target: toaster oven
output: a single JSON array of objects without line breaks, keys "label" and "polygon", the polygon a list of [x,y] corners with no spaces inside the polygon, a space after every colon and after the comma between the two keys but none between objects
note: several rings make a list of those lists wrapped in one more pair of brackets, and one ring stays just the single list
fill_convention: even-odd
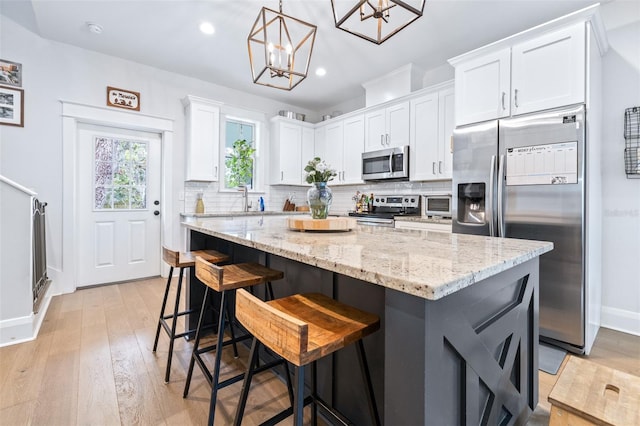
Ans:
[{"label": "toaster oven", "polygon": [[436,216],[444,218],[452,218],[452,195],[449,193],[434,193],[432,194],[427,194],[423,195],[422,206],[422,216]]}]

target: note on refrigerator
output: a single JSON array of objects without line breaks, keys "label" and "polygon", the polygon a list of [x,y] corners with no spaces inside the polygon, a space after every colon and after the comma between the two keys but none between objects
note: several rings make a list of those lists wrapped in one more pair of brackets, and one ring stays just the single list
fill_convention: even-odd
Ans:
[{"label": "note on refrigerator", "polygon": [[578,142],[569,142],[521,147],[508,148],[506,158],[506,185],[537,185],[560,184],[576,184],[578,177]]}]

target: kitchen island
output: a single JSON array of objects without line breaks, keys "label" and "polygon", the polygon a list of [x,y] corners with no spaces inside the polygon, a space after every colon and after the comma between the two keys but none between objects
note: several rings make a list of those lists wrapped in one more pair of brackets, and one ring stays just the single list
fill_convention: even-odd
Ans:
[{"label": "kitchen island", "polygon": [[[284,271],[285,279],[274,284],[276,297],[301,292],[320,292],[343,302],[380,315],[383,329],[364,340],[383,423],[390,425],[507,424],[524,423],[536,405],[538,397],[538,257],[553,248],[552,243],[358,225],[353,231],[333,233],[291,231],[284,216],[244,217],[204,219],[183,224],[189,229],[189,249],[213,248],[230,254],[234,262],[256,261]],[[320,394],[356,424],[367,424],[366,399],[356,365],[355,351],[344,350],[322,361],[318,368]],[[196,305],[200,286],[191,275],[189,303]]]}]

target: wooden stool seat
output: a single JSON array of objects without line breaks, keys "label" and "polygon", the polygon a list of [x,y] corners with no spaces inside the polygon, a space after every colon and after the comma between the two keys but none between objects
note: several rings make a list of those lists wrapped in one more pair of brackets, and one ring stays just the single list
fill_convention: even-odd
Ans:
[{"label": "wooden stool seat", "polygon": [[[199,366],[212,389],[210,403],[209,424],[213,426],[218,390],[242,380],[244,374],[239,374],[223,381],[219,381],[221,359],[223,346],[233,344],[234,354],[238,358],[238,353],[236,343],[252,337],[249,333],[236,337],[233,327],[233,320],[227,300],[230,292],[235,292],[236,289],[252,287],[261,284],[266,284],[269,293],[273,299],[273,292],[270,282],[284,278],[283,272],[252,262],[218,266],[197,255],[195,259],[196,276],[206,287],[200,314],[191,358],[186,380],[183,397],[187,397],[195,364]],[[201,349],[200,342],[204,315],[210,290],[220,293],[220,301],[216,343]],[[210,372],[201,355],[216,350],[213,372]],[[261,366],[261,371],[270,368],[283,364],[281,359]],[[227,323],[232,338],[224,341],[224,331]]]},{"label": "wooden stool seat", "polygon": [[228,261],[229,257],[226,255],[213,250],[200,250],[185,252],[177,252],[164,248],[163,249],[163,260],[172,267],[177,267],[181,268],[192,267],[195,265],[195,260],[198,255],[205,260],[212,263],[222,263]]},{"label": "wooden stool seat", "polygon": [[[275,300],[264,302],[244,290],[238,290],[236,294],[236,316],[243,326],[254,336],[248,368],[243,386],[234,424],[241,424],[255,365],[258,360],[259,344],[263,344],[274,352],[293,364],[295,372],[293,407],[283,411],[264,423],[275,424],[293,413],[295,425],[302,425],[302,409],[305,404],[311,403],[320,405],[342,422],[342,418],[331,410],[317,395],[315,381],[316,361],[353,343],[357,343],[358,355],[365,385],[373,424],[380,425],[380,419],[378,413],[363,346],[362,339],[380,328],[380,320],[378,316],[344,304],[321,294],[299,294]],[[307,363],[312,365],[312,395],[304,399],[304,367]],[[315,408],[312,412],[313,424],[317,423],[317,414]]]},{"label": "wooden stool seat", "polygon": [[550,415],[550,426],[571,425],[640,425],[640,377],[625,373],[575,356],[571,356],[548,397],[548,401],[552,404]]},{"label": "wooden stool seat", "polygon": [[[174,340],[187,335],[191,334],[196,330],[187,330],[181,333],[176,333],[177,317],[190,314],[192,310],[179,311],[179,307],[184,270],[195,265],[195,257],[199,256],[207,259],[211,262],[220,263],[228,261],[229,257],[222,253],[212,250],[203,250],[188,252],[179,252],[163,247],[163,259],[170,267],[159,317],[153,347],[153,352],[156,352],[159,339],[160,330],[164,328],[170,340],[165,376],[165,383],[169,383],[174,343]],[[165,311],[171,284],[174,268],[180,268],[173,312],[165,315]],[[166,321],[171,319],[171,325]]]},{"label": "wooden stool seat", "polygon": [[[293,364],[303,366],[357,341],[378,330],[380,326],[380,320],[378,316],[341,303],[322,294],[299,294],[267,302],[263,302],[254,297],[247,297],[245,293],[238,293],[236,301],[236,316],[245,327],[265,345]],[[268,305],[261,308],[261,304]]]},{"label": "wooden stool seat", "polygon": [[274,281],[284,278],[283,272],[271,269],[257,263],[248,263],[232,264],[219,267],[206,259],[201,258],[196,261],[196,276],[206,285],[217,292],[263,284],[270,281]]}]

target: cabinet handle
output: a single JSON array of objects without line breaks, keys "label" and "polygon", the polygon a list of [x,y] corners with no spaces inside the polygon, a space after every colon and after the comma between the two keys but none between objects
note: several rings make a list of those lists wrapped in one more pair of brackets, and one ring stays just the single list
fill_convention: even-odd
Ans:
[{"label": "cabinet handle", "polygon": [[514,98],[514,104],[516,108],[519,107],[518,102],[518,89],[515,89]]},{"label": "cabinet handle", "polygon": [[385,144],[384,140],[384,136],[385,135],[381,134],[381,145],[384,146]]},{"label": "cabinet handle", "polygon": [[503,111],[506,110],[505,100],[506,94],[503,90],[501,98],[502,109]]},{"label": "cabinet handle", "polygon": [[214,175],[217,180],[218,176],[218,166],[213,166],[215,167],[214,170]]},{"label": "cabinet handle", "polygon": [[438,164],[438,171],[441,175],[443,173],[442,168],[442,161],[439,161]]},{"label": "cabinet handle", "polygon": [[436,161],[432,162],[432,174],[435,175],[436,175],[436,162],[434,162]]},{"label": "cabinet handle", "polygon": [[345,180],[345,171],[342,171],[341,174],[342,176],[340,180],[343,181]]},{"label": "cabinet handle", "polygon": [[281,181],[283,181],[283,171],[281,171]]},{"label": "cabinet handle", "polygon": [[386,135],[386,145],[389,146],[390,144],[390,137],[388,133]]}]

